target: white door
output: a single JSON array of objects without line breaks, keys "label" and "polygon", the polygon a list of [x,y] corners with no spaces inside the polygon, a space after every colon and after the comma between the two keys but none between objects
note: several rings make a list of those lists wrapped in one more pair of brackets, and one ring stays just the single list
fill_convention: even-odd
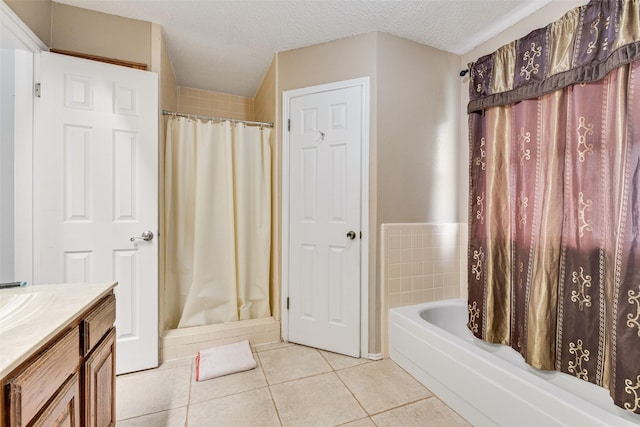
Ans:
[{"label": "white door", "polygon": [[290,101],[289,166],[289,210],[288,337],[290,341],[356,357],[360,355],[361,180],[362,120],[362,85],[294,97]]},{"label": "white door", "polygon": [[34,149],[34,282],[39,283],[76,283],[116,281],[117,374],[158,366],[158,335],[157,236],[150,240],[131,239],[149,229],[155,236],[157,230],[158,122],[157,75],[153,73],[45,52],[42,56],[41,95],[39,102],[39,122]]}]

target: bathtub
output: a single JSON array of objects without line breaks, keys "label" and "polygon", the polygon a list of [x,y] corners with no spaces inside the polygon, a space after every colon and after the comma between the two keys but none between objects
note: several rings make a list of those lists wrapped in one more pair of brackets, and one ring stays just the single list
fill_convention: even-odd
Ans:
[{"label": "bathtub", "polygon": [[389,352],[391,359],[411,374],[446,403],[475,426],[625,426],[640,426],[640,417],[613,405],[607,390],[563,373],[537,370],[526,364],[520,354],[507,346],[489,344],[474,337],[466,327],[467,317],[466,300],[456,299],[428,303],[391,309],[389,313]]}]

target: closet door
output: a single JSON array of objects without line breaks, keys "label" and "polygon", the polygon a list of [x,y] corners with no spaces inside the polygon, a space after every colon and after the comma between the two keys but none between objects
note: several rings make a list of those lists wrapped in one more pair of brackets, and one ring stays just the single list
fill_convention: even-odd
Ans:
[{"label": "closet door", "polygon": [[360,357],[361,309],[361,252],[362,248],[361,205],[362,185],[361,176],[363,140],[362,85],[316,92],[292,98],[290,102],[289,161],[289,232],[288,305],[288,337],[290,341],[354,357]]},{"label": "closet door", "polygon": [[157,366],[158,342],[157,228],[158,184],[158,120],[157,75],[153,73],[45,52],[41,57],[42,73],[38,132],[34,148],[34,282],[39,283],[78,283],[116,281],[117,373],[129,372]]}]

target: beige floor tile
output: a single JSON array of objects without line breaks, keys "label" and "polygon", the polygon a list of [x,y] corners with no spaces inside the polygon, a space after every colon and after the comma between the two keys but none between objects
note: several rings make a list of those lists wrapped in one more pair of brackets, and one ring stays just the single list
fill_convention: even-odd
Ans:
[{"label": "beige floor tile", "polygon": [[391,360],[386,358],[385,360],[365,364],[337,371],[336,372],[369,414],[376,414],[404,404],[420,400],[432,395],[428,390]]},{"label": "beige floor tile", "polygon": [[257,344],[253,346],[251,348],[257,352],[260,352],[283,348],[291,347],[295,346],[295,344],[286,342],[274,342],[270,343],[262,344]]},{"label": "beige floor tile", "polygon": [[184,427],[186,421],[187,411],[186,407],[179,408],[142,416],[125,420],[118,421],[118,427]]},{"label": "beige floor tile", "polygon": [[168,369],[183,366],[190,366],[194,363],[195,357],[188,357],[186,358],[182,358],[172,359],[161,362],[157,369]]},{"label": "beige floor tile", "polygon": [[[257,360],[258,366],[254,369],[199,382],[195,381],[195,363],[192,369],[191,399],[189,403],[196,403],[247,391],[268,386],[262,369],[259,360]],[[258,359],[255,353],[254,358]]]},{"label": "beige floor tile", "polygon": [[318,350],[302,346],[292,346],[258,353],[264,373],[269,384],[271,385],[332,371],[331,367],[320,354]]},{"label": "beige floor tile", "polygon": [[399,426],[408,427],[466,427],[471,425],[437,398],[432,397],[379,414],[372,417],[373,420],[378,427],[395,427]]},{"label": "beige floor tile", "polygon": [[188,402],[190,389],[191,366],[180,366],[175,368],[157,369],[142,372],[119,376],[116,381],[116,414],[118,419],[125,419],[186,406]]},{"label": "beige floor tile", "polygon": [[268,387],[194,404],[189,406],[188,427],[209,427],[213,426],[220,427],[272,427],[281,426]]},{"label": "beige floor tile", "polygon": [[284,427],[295,426],[334,426],[365,417],[366,413],[334,373],[332,372],[275,385],[270,387],[282,423]]},{"label": "beige floor tile", "polygon": [[361,419],[344,424],[343,424],[338,427],[376,427],[376,426],[373,421],[369,418],[364,418],[362,419]]},{"label": "beige floor tile", "polygon": [[356,358],[343,355],[327,351],[320,350],[320,352],[334,370],[343,369],[349,367],[360,365],[366,363],[370,363],[371,360],[360,358]]}]

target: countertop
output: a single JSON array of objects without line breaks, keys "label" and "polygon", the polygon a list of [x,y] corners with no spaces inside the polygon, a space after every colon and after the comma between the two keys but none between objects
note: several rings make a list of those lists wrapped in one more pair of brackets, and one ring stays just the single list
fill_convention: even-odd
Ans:
[{"label": "countertop", "polygon": [[115,286],[116,282],[95,284],[72,284],[28,285],[23,287],[0,289],[0,379],[4,378],[23,361],[34,354],[46,343],[65,328],[69,323],[75,320],[93,304],[109,293]]}]

